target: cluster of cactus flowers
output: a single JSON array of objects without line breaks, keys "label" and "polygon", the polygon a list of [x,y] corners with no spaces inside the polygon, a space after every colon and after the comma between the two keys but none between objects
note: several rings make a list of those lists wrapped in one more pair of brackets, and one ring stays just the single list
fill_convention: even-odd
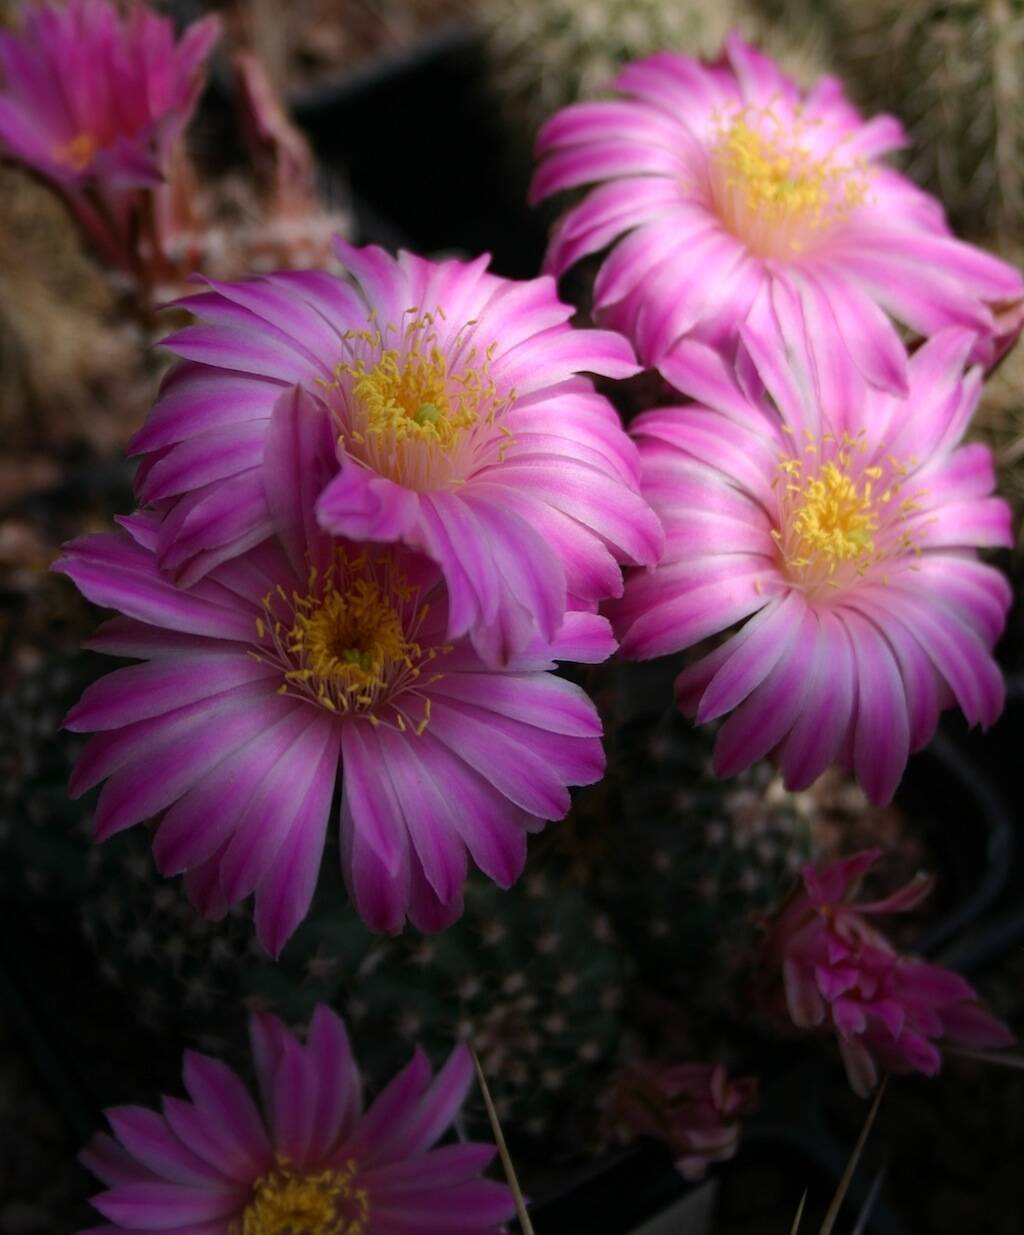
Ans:
[{"label": "cluster of cactus flowers", "polygon": [[[712,770],[727,779],[768,758],[789,790],[803,790],[834,765],[850,770],[876,805],[891,801],[911,753],[928,744],[946,707],[985,727],[1002,711],[1003,681],[993,655],[1012,597],[1005,579],[978,551],[1010,545],[1010,509],[995,495],[990,451],[963,441],[987,371],[1013,346],[1024,319],[1024,283],[1016,269],[952,237],[938,203],[879,160],[904,140],[895,118],[862,119],[832,77],[804,92],[736,34],[713,64],[665,52],[627,66],[615,83],[622,99],[568,106],[542,128],[534,197],[592,186],[555,224],[544,276],[519,282],[489,273],[487,258],[438,261],[335,241],[338,270],[291,270],[206,284],[175,303],[196,320],[162,341],[176,360],[133,443],[139,508],[114,531],[73,540],[57,564],[89,601],[115,612],[87,646],[135,662],[90,685],[65,722],[88,739],[70,781],[73,796],[102,785],[94,815],[97,841],[148,821],[156,865],[213,921],[252,897],[256,938],[276,960],[309,913],[331,827],[352,909],[372,932],[448,932],[462,915],[469,868],[506,890],[524,873],[528,838],[569,813],[572,788],[598,784],[606,771],[599,709],[558,667],[699,651],[674,684],[679,712],[718,727]],[[304,1047],[272,1017],[255,1015],[250,1032],[264,1115],[224,1064],[186,1057],[187,1102],[167,1098],[162,1114],[120,1107],[84,1160],[109,1188],[93,1201],[113,1231],[164,1229],[203,1235],[495,1232],[514,1212],[506,1187],[480,1178],[492,1150],[472,1143],[435,1148],[471,1085],[470,1053],[460,1045],[435,1080],[419,1054],[364,1113],[343,1022],[318,1005]],[[123,20],[107,0],[29,8],[23,31],[0,40],[0,140],[6,153],[55,183],[109,265],[133,272],[161,243],[158,225],[182,184],[183,137],[217,25],[199,22],[176,43],[169,23],[138,6]],[[867,917],[912,908],[928,888],[924,880],[872,905],[849,899],[876,852],[815,870],[771,917],[750,983],[768,1020],[836,1038],[853,1088],[867,1094],[883,1071],[938,1071],[943,1043],[993,1049],[1011,1038],[960,976],[899,953]],[[637,1063],[612,1084],[617,1121],[668,1142],[688,1180],[732,1154],[757,1085],[708,1062]],[[606,251],[592,290],[597,328],[575,327],[554,278],[584,257]],[[607,391],[647,367],[657,369],[675,400],[623,424]],[[455,1037],[487,1035],[480,1017],[452,1023]],[[124,247],[144,222],[152,231],[142,250]]]}]

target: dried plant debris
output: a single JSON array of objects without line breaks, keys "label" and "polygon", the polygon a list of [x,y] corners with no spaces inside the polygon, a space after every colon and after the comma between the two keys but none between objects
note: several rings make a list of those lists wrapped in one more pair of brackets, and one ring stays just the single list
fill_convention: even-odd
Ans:
[{"label": "dried plant debris", "polygon": [[[150,393],[145,356],[145,339],[133,325],[116,315],[116,294],[83,251],[71,220],[56,197],[21,170],[0,166],[0,423],[9,457],[20,452],[52,451],[83,443],[106,454],[121,449],[140,419]],[[10,494],[0,493],[0,503],[5,503]]]},{"label": "dried plant debris", "polygon": [[266,66],[277,87],[284,92],[299,91],[361,69],[379,59],[392,57],[414,47],[418,42],[466,15],[474,0],[330,0],[293,0],[285,6],[274,0],[205,0],[203,7],[221,12],[225,18],[230,42],[252,48]]}]

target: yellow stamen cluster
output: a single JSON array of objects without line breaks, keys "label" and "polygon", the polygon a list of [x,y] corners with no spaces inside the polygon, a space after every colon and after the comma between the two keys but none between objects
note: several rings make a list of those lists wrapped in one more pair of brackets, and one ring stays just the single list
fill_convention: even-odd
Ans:
[{"label": "yellow stamen cluster", "polygon": [[[872,492],[873,481],[881,478],[881,468],[868,469],[869,477],[860,486],[833,461],[824,465],[816,476],[805,480],[802,488],[797,484],[802,504],[796,510],[790,519],[790,531],[805,548],[805,556],[794,561],[793,565],[806,566],[814,555],[826,559],[832,571],[839,562],[870,558],[875,551],[873,536],[879,525]],[[802,466],[799,460],[791,459],[782,464],[791,476],[801,479]],[[892,499],[886,494],[879,498],[882,503]]]},{"label": "yellow stamen cluster", "polygon": [[92,135],[83,131],[67,142],[57,146],[53,151],[53,155],[56,160],[78,172],[82,172],[91,162],[98,148],[98,143]]},{"label": "yellow stamen cluster", "polygon": [[368,1220],[369,1202],[366,1190],[355,1186],[355,1162],[350,1160],[340,1169],[329,1169],[306,1175],[293,1171],[282,1159],[274,1169],[257,1181],[253,1188],[251,1198],[241,1217],[229,1226],[229,1235],[363,1235]]},{"label": "yellow stamen cluster", "polygon": [[898,497],[905,469],[894,460],[863,466],[859,458],[869,450],[864,435],[836,437],[826,434],[820,444],[809,440],[801,456],[783,458],[775,484],[780,496],[779,526],[771,533],[779,547],[781,558],[790,578],[810,592],[822,587],[838,588],[882,562],[900,554],[917,552],[911,538],[898,527],[918,506],[912,499]]},{"label": "yellow stamen cluster", "polygon": [[724,223],[756,256],[782,258],[796,255],[807,247],[808,241],[866,199],[867,175],[862,162],[855,165],[838,163],[832,154],[822,157],[812,152],[806,143],[804,124],[798,119],[787,128],[771,108],[743,110],[721,125],[711,151],[712,181],[718,211]]},{"label": "yellow stamen cluster", "polygon": [[383,349],[372,367],[367,368],[363,359],[341,367],[353,380],[351,393],[365,414],[365,429],[353,431],[351,437],[360,445],[367,434],[396,443],[411,439],[427,442],[443,450],[450,450],[458,440],[461,430],[471,427],[477,420],[476,400],[472,390],[461,390],[453,397],[449,396],[445,357],[435,345],[426,354],[415,348],[404,356],[395,348]]},{"label": "yellow stamen cluster", "polygon": [[[386,554],[372,561],[366,551],[350,557],[340,546],[326,572],[310,571],[305,595],[279,588],[263,599],[265,617],[257,619],[257,634],[261,647],[253,655],[281,667],[284,680],[279,692],[305,698],[338,716],[363,715],[371,724],[392,723],[402,732],[410,728],[422,734],[430,718],[430,699],[419,696],[420,689],[440,679],[439,673],[424,677],[424,667],[448,650],[448,646],[421,647],[415,636],[430,611]],[[409,713],[406,707],[418,700],[415,715]]]},{"label": "yellow stamen cluster", "polygon": [[368,329],[347,331],[343,338],[347,356],[335,366],[335,381],[321,383],[327,391],[336,390],[340,398],[334,403],[340,442],[346,452],[378,473],[416,490],[427,491],[461,483],[475,464],[501,457],[511,438],[508,429],[498,423],[514,399],[514,391],[501,397],[488,371],[497,345],[492,342],[483,352],[466,337],[478,323],[470,321],[440,348],[436,322],[445,320],[442,309],[428,314],[411,307],[399,322],[380,327],[372,318]]},{"label": "yellow stamen cluster", "polygon": [[289,634],[288,651],[306,666],[292,675],[307,680],[314,678],[338,681],[343,691],[357,696],[379,684],[386,661],[405,660],[418,649],[405,638],[400,615],[391,605],[377,582],[365,578],[354,580],[344,594],[331,589],[320,598],[302,597],[296,605],[293,625]]}]

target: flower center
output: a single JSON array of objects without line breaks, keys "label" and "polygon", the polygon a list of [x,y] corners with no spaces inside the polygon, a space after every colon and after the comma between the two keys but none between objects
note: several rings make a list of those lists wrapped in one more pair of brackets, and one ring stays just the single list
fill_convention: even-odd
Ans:
[{"label": "flower center", "polygon": [[422,314],[411,308],[397,325],[377,326],[372,317],[367,330],[349,331],[343,336],[346,357],[335,367],[335,381],[321,385],[339,393],[332,404],[344,451],[378,473],[419,492],[458,486],[480,467],[501,459],[510,441],[510,431],[500,422],[516,396],[510,391],[501,396],[488,371],[496,344],[481,352],[467,337],[476,323],[470,320],[441,348],[436,325],[445,319],[442,310]]},{"label": "flower center", "polygon": [[868,447],[864,435],[838,438],[828,434],[819,443],[809,442],[803,455],[782,458],[774,485],[779,495],[778,525],[771,533],[779,547],[782,563],[791,580],[809,593],[839,589],[886,561],[919,552],[903,525],[918,506],[912,499],[899,497],[906,469],[893,460],[866,462]]},{"label": "flower center", "polygon": [[867,176],[863,162],[856,165],[837,163],[832,151],[822,154],[807,145],[808,126],[797,119],[787,127],[770,108],[743,110],[721,125],[711,147],[711,181],[713,201],[723,223],[757,257],[787,259],[799,255],[866,198]]},{"label": "flower center", "polygon": [[98,148],[98,143],[92,135],[83,131],[66,143],[60,144],[53,149],[53,157],[59,162],[71,168],[77,172],[82,172],[90,163]]},{"label": "flower center", "polygon": [[311,569],[305,596],[279,589],[263,598],[264,617],[256,619],[260,646],[253,655],[281,667],[284,680],[279,692],[303,698],[341,716],[363,716],[373,724],[390,723],[403,732],[410,727],[420,734],[429,722],[430,701],[419,693],[442,675],[422,676],[425,665],[451,649],[447,646],[422,647],[415,638],[430,610],[386,554],[371,560],[366,552],[353,555],[338,547],[332,564],[323,574]]},{"label": "flower center", "polygon": [[257,1181],[242,1216],[229,1227],[229,1235],[362,1235],[366,1228],[369,1206],[366,1190],[354,1185],[356,1163],[350,1159],[343,1167],[306,1175],[296,1172],[280,1160],[275,1169]]}]

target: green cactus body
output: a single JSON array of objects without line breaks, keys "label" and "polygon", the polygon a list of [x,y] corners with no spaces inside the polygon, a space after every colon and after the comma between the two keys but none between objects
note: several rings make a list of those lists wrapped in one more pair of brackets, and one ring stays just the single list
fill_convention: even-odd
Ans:
[{"label": "green cactus body", "polygon": [[238,1003],[240,966],[259,962],[263,955],[255,943],[248,908],[236,907],[219,923],[205,921],[189,902],[180,881],[161,878],[150,854],[150,838],[146,829],[134,828],[90,849],[85,862],[86,880],[79,907],[81,930],[95,952],[100,977],[120,988],[140,1023],[184,1037],[206,1050],[218,1050],[244,1028]]},{"label": "green cactus body", "polygon": [[605,780],[579,795],[569,820],[545,832],[537,857],[557,879],[578,885],[605,910],[628,959],[630,976],[629,1021],[635,1024],[640,1003],[650,1000],[689,1019],[701,1009],[720,1023],[733,1016],[734,980],[756,938],[760,916],[788,891],[801,864],[810,856],[816,807],[810,795],[786,793],[775,770],[765,762],[732,779],[720,781],[710,771],[714,728],[699,728],[679,715],[672,698],[672,682],[684,659],[605,667],[603,698],[609,766]]},{"label": "green cactus body", "polygon": [[[407,1056],[418,1041],[434,1059],[442,1059],[454,1040],[471,1040],[476,1047],[505,1129],[522,1147],[541,1140],[574,1157],[596,1127],[594,1095],[616,1056],[623,994],[622,962],[608,923],[578,889],[556,886],[545,874],[528,874],[507,893],[477,876],[466,887],[464,917],[439,936],[422,936],[410,930],[395,938],[372,935],[354,917],[333,877],[326,878],[316,908],[284,953],[281,967],[251,967],[241,976],[247,997],[304,1020],[316,998],[326,997],[346,1015],[369,1078],[383,1081]],[[466,1111],[471,1133],[486,1132],[484,1109],[478,1103]]]},{"label": "green cactus body", "polygon": [[492,69],[492,84],[512,131],[530,139],[543,120],[555,110],[577,100],[601,96],[625,62],[666,49],[707,58],[717,57],[730,30],[736,29],[759,43],[804,85],[824,71],[825,28],[810,9],[786,28],[771,14],[764,16],[756,3],[733,0],[708,5],[704,0],[503,0],[480,0],[476,14],[482,27]]},{"label": "green cactus body", "polygon": [[[102,976],[124,989],[140,1019],[243,1062],[242,1006],[272,1010],[292,1025],[306,1024],[317,1002],[326,1001],[345,1015],[369,1083],[381,1084],[405,1062],[417,1042],[439,1063],[458,1039],[474,1041],[502,1119],[523,1145],[542,1139],[575,1156],[597,1125],[594,1096],[616,1057],[623,997],[623,965],[606,917],[577,888],[556,886],[546,874],[528,874],[507,893],[478,876],[467,885],[464,917],[439,936],[424,936],[410,930],[397,937],[376,936],[359,921],[342,886],[336,851],[327,854],[313,909],[275,964],[256,945],[248,906],[239,907],[217,924],[201,920],[178,881],[164,880],[155,872],[144,831],[138,828],[95,849],[82,914],[83,929],[96,952]],[[482,1105],[466,1112],[472,1132],[483,1135],[487,1126]]]},{"label": "green cactus body", "polygon": [[973,237],[991,234],[1005,242],[1018,238],[1024,199],[1024,4],[1017,0],[864,0],[839,6],[839,67],[848,75],[862,104],[871,110],[893,110],[908,126],[911,143],[906,165],[910,175],[941,198],[955,227]]},{"label": "green cactus body", "polygon": [[85,878],[84,862],[90,846],[91,816],[89,801],[72,802],[68,796],[68,777],[83,740],[58,732],[65,712],[96,675],[96,665],[74,648],[54,648],[36,663],[21,664],[0,703],[0,888],[6,896],[23,903],[63,899],[81,892]]}]

